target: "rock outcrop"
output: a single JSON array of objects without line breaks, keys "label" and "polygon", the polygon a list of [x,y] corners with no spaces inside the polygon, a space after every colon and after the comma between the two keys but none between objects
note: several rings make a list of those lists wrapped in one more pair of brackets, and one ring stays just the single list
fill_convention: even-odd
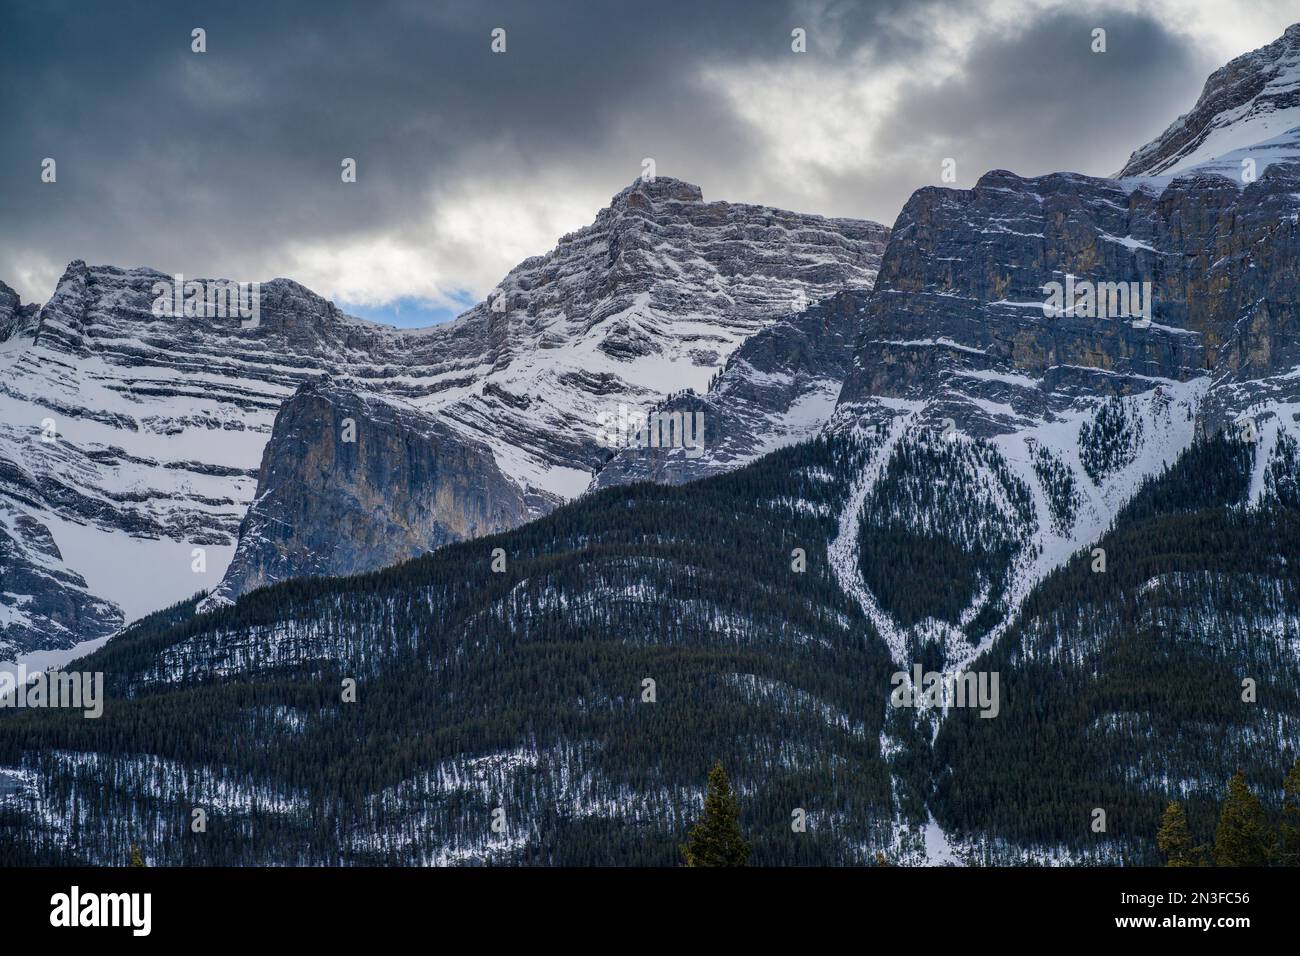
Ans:
[{"label": "rock outcrop", "polygon": [[240,527],[238,549],[212,602],[227,602],[256,587],[290,577],[352,574],[387,566],[451,542],[512,528],[537,512],[530,509],[519,486],[500,471],[487,447],[469,441],[431,416],[338,387],[327,379],[302,386],[279,410],[258,476],[258,494]]}]

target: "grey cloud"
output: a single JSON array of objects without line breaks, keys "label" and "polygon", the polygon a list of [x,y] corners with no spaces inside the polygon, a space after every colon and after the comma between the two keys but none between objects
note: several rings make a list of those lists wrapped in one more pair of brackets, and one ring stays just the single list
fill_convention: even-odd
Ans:
[{"label": "grey cloud", "polygon": [[[933,87],[917,83],[903,92],[897,107],[881,131],[883,141],[900,144],[900,152],[925,164],[926,183],[937,182],[943,157],[957,159],[958,185],[969,185],[989,168],[1005,168],[1024,176],[1071,170],[1104,177],[1119,168],[1132,150],[1153,138],[1193,103],[1208,73],[1218,66],[1151,18],[1115,12],[1080,14],[1069,12],[1044,15],[1014,35],[988,37],[971,51],[960,78]],[[1092,29],[1106,29],[1106,53],[1092,52]]]},{"label": "grey cloud", "polygon": [[[407,241],[430,214],[414,197],[451,197],[469,186],[519,190],[541,171],[567,169],[608,197],[635,177],[643,155],[655,156],[661,172],[700,182],[709,198],[768,202],[808,211],[891,220],[912,188],[933,181],[928,156],[956,155],[971,179],[989,165],[1032,173],[1060,167],[1107,173],[1189,103],[1207,69],[1181,42],[1144,18],[1107,15],[1111,49],[1100,64],[1086,52],[1086,18],[1047,14],[1019,36],[982,40],[961,80],[936,89],[911,86],[859,177],[824,169],[807,184],[780,178],[766,166],[761,131],[739,117],[723,94],[699,81],[710,68],[759,68],[789,54],[790,27],[808,24],[815,62],[832,70],[866,61],[881,68],[923,56],[935,40],[915,26],[967,8],[956,2],[714,2],[581,3],[526,0],[511,3],[89,4],[9,1],[0,17],[0,95],[6,143],[0,155],[0,278],[12,283],[36,258],[61,264],[73,258],[210,273],[211,262],[236,263],[250,279],[277,274],[276,251],[292,243],[381,234]],[[339,188],[339,162],[355,156],[361,173],[357,187]],[[57,189],[39,183],[39,163],[47,155],[59,160]],[[489,54],[489,32],[498,25],[508,29],[508,54]],[[208,31],[208,54],[189,53],[190,30],[199,25]],[[26,297],[43,298],[49,289],[23,288]]]}]

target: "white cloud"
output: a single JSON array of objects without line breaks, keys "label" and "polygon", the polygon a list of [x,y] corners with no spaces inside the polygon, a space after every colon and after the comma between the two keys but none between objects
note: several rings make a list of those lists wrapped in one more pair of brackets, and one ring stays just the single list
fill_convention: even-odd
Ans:
[{"label": "white cloud", "polygon": [[481,182],[422,200],[428,215],[399,233],[390,232],[292,244],[279,257],[285,264],[282,272],[332,300],[378,307],[399,299],[414,298],[440,308],[458,308],[457,294],[466,291],[480,301],[521,260],[550,251],[562,235],[588,224],[611,197],[594,192],[588,184],[548,181],[540,176],[506,184]]}]

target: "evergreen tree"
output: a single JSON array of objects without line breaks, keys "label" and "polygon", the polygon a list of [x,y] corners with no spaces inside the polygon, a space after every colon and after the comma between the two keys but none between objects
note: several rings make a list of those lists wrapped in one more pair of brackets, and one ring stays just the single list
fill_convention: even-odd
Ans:
[{"label": "evergreen tree", "polygon": [[1242,771],[1238,770],[1230,780],[1215,838],[1214,851],[1214,864],[1221,867],[1262,866],[1268,863],[1270,836],[1268,823],[1262,803],[1248,788]]},{"label": "evergreen tree", "polygon": [[691,831],[687,844],[681,848],[686,866],[695,867],[724,866],[746,866],[752,849],[742,836],[739,826],[739,807],[727,775],[719,760],[714,766],[709,775],[703,816]]},{"label": "evergreen tree", "polygon": [[1195,865],[1193,846],[1185,812],[1182,805],[1172,800],[1165,809],[1156,839],[1158,848],[1167,858],[1167,867],[1187,867]]},{"label": "evergreen tree", "polygon": [[1297,760],[1284,779],[1284,798],[1279,838],[1279,862],[1286,866],[1300,866],[1300,759]]}]

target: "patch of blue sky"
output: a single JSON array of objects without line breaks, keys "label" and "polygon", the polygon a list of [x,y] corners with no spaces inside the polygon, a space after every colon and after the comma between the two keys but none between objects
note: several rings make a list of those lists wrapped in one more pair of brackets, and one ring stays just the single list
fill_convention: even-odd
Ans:
[{"label": "patch of blue sky", "polygon": [[450,321],[479,301],[467,291],[461,290],[450,294],[450,303],[436,303],[429,300],[413,297],[403,297],[378,305],[365,305],[342,302],[337,303],[340,309],[349,314],[378,323],[403,328],[421,328]]}]

